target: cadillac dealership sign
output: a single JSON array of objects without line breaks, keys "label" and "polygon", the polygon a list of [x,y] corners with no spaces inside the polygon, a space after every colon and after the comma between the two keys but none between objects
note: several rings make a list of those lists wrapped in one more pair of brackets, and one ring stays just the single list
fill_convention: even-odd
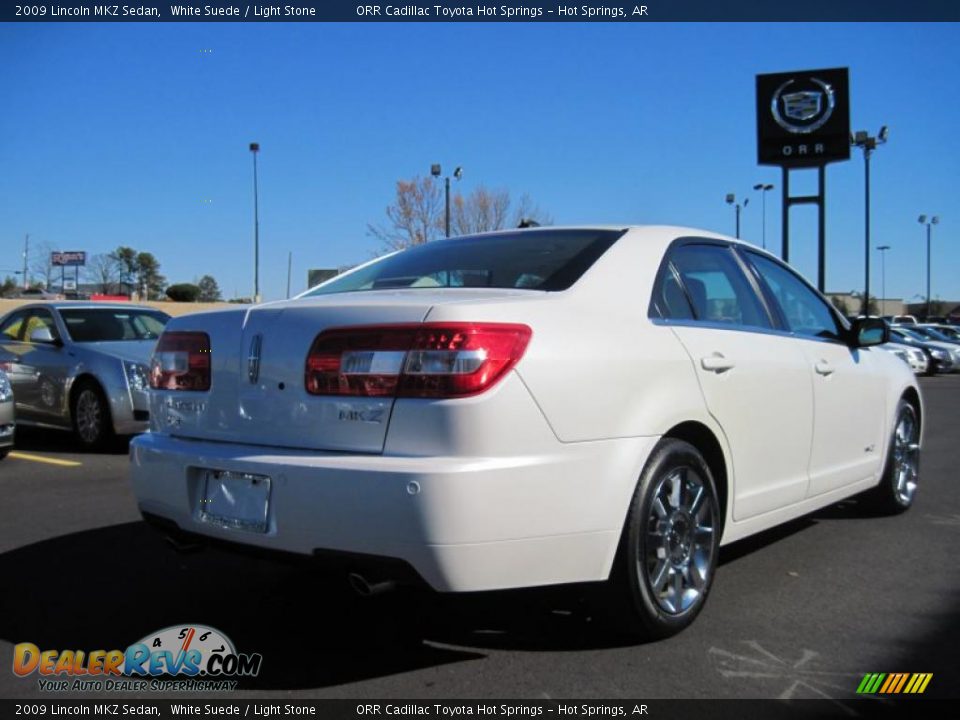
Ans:
[{"label": "cadillac dealership sign", "polygon": [[759,75],[756,79],[757,97],[758,163],[788,167],[811,167],[850,158],[848,70],[844,68]]}]

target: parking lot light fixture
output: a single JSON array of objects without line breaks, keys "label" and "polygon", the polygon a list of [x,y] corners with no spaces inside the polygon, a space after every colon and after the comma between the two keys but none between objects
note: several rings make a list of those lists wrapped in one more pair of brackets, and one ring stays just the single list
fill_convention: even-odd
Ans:
[{"label": "parking lot light fixture", "polygon": [[726,196],[726,203],[735,207],[735,236],[738,240],[740,237],[740,220],[741,210],[746,207],[749,201],[749,198],[745,198],[742,203],[738,202],[734,193],[728,193]]},{"label": "parking lot light fixture", "polygon": [[926,225],[926,246],[927,254],[926,281],[926,318],[930,318],[931,310],[931,234],[932,226],[939,223],[939,216],[933,216],[928,220],[927,215],[919,215],[918,222],[922,225]]},{"label": "parking lot light fixture", "polygon": [[865,289],[863,299],[862,312],[865,316],[869,315],[870,281],[870,159],[873,152],[879,145],[887,142],[889,131],[887,126],[882,126],[877,137],[872,136],[865,130],[856,131],[851,137],[851,144],[862,149],[865,163]]},{"label": "parking lot light fixture", "polygon": [[258,210],[258,188],[257,165],[257,156],[260,149],[259,143],[253,142],[248,146],[253,156],[254,203],[254,299],[254,303],[260,303],[259,276],[259,233]]},{"label": "parking lot light fixture", "polygon": [[761,192],[762,202],[762,245],[763,249],[766,249],[766,234],[765,211],[765,203],[766,193],[774,188],[773,184],[758,183],[753,186],[753,190]]},{"label": "parking lot light fixture", "polygon": [[[445,177],[445,237],[450,238],[450,176]],[[431,176],[436,177],[440,177],[442,173],[441,164],[431,164]],[[461,180],[463,173],[463,167],[457,166],[453,173],[453,177],[457,180]]]}]

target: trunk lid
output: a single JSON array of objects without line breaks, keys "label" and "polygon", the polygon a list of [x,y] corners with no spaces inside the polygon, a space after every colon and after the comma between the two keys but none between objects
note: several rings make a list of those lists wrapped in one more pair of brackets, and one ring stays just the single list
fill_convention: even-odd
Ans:
[{"label": "trunk lid", "polygon": [[199,314],[173,319],[168,330],[203,331],[211,335],[211,391],[204,393],[153,391],[158,429],[182,437],[256,445],[316,450],[382,453],[394,398],[317,396],[307,394],[304,379],[306,357],[316,336],[326,328],[423,322],[435,305],[500,299],[504,296],[538,294],[522,291],[412,291],[406,290],[327,295],[259,306],[252,309]]}]

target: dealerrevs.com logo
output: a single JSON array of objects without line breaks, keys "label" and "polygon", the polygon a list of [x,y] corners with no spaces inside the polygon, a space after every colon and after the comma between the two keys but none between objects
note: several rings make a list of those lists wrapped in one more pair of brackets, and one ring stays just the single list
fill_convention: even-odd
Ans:
[{"label": "dealerrevs.com logo", "polygon": [[259,653],[239,653],[230,639],[216,628],[200,625],[182,625],[169,627],[147,636],[123,650],[41,650],[36,644],[25,642],[14,646],[13,673],[25,678],[36,673],[40,690],[47,691],[198,691],[235,690],[239,678],[258,676],[263,659]]}]

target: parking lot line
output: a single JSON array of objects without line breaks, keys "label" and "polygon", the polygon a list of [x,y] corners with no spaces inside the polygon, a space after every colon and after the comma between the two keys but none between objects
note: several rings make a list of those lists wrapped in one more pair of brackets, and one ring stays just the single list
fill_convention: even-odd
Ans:
[{"label": "parking lot line", "polygon": [[77,467],[83,465],[80,462],[50,458],[24,453],[14,451],[9,453],[9,457],[24,460],[66,467]]}]

